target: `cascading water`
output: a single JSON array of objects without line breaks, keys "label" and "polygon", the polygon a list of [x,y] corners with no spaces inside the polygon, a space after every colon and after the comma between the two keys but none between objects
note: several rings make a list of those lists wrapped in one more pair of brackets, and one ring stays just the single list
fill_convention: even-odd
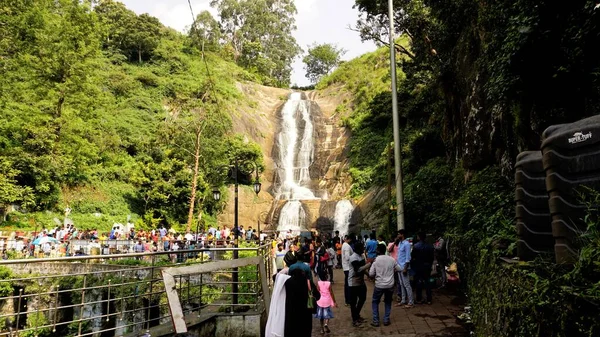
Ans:
[{"label": "cascading water", "polygon": [[355,207],[352,204],[349,200],[340,200],[336,205],[334,217],[334,232],[339,231],[342,238],[348,233],[351,216]]},{"label": "cascading water", "polygon": [[314,129],[310,114],[310,102],[302,99],[302,94],[298,92],[293,92],[281,110],[281,130],[277,138],[277,143],[279,151],[278,164],[279,187],[275,200],[283,199],[290,200],[283,207],[280,212],[277,230],[283,235],[289,230],[297,234],[301,231],[306,230],[305,221],[306,213],[300,200],[316,199],[314,194],[308,187],[311,181],[309,169],[314,159]]},{"label": "cascading water", "polygon": [[289,200],[283,207],[280,214],[278,229],[282,235],[291,230],[296,236],[300,231],[305,230],[304,223],[306,214],[304,210],[300,201],[296,200]]},{"label": "cascading water", "polygon": [[[310,115],[310,106],[308,101],[302,99],[301,93],[296,92],[291,94],[281,111],[282,118],[281,129],[277,139],[279,151],[279,172],[280,184],[277,199],[292,199],[296,200],[307,199],[315,199],[314,194],[307,186],[310,182],[309,168],[313,161],[314,157],[313,125]],[[299,126],[303,125],[303,131]]]}]

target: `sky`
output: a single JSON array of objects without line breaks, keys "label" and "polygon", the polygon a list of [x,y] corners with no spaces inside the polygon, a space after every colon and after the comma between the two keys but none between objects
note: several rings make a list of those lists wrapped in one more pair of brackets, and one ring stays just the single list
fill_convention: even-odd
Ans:
[{"label": "sky", "polygon": [[[373,42],[361,42],[359,34],[348,29],[348,25],[355,25],[358,18],[358,11],[352,8],[355,0],[294,0],[298,11],[296,18],[297,29],[294,33],[294,37],[305,52],[312,43],[333,43],[347,51],[342,59],[349,60],[365,53],[377,49]],[[165,25],[183,32],[190,26],[193,21],[187,0],[120,0],[130,9],[139,14],[146,13],[156,17]],[[301,86],[309,85],[310,81],[305,77],[304,67],[300,56],[293,64],[291,83]],[[216,18],[216,11],[209,6],[210,0],[192,0],[191,4],[195,15],[204,10],[209,10]]]}]

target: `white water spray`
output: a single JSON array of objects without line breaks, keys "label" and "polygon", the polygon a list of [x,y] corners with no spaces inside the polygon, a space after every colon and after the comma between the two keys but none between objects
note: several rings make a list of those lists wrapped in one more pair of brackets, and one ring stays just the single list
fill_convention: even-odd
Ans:
[{"label": "white water spray", "polygon": [[340,200],[336,205],[334,217],[334,231],[340,231],[340,237],[342,238],[348,233],[349,229],[350,221],[354,207],[349,200]]},{"label": "white water spray", "polygon": [[298,235],[302,231],[306,230],[304,223],[306,215],[305,211],[302,206],[301,202],[297,200],[289,200],[283,207],[280,214],[278,226],[277,230],[282,234],[279,235],[285,235],[290,229],[293,235]]}]

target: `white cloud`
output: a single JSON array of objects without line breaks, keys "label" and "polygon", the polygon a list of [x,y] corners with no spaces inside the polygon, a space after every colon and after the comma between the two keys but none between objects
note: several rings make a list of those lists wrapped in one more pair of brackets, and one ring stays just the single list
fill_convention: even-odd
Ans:
[{"label": "white cloud", "polygon": [[[334,43],[347,50],[344,60],[351,59],[376,48],[373,43],[361,43],[358,33],[347,29],[348,25],[355,25],[359,13],[353,8],[354,0],[294,0],[298,11],[296,18],[297,31],[293,33],[299,44],[305,51],[311,43]],[[193,21],[187,0],[121,0],[127,7],[139,14],[148,13],[158,18],[163,24],[183,32]],[[309,81],[305,77],[301,56],[293,64],[292,83],[300,85],[308,85]],[[192,6],[195,16],[203,10],[210,10],[216,17],[216,11],[209,6],[209,0],[192,0]]]}]

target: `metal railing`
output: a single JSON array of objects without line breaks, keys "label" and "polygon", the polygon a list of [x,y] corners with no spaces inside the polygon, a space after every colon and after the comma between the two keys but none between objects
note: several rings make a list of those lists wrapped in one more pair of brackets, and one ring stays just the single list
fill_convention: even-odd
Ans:
[{"label": "metal railing", "polygon": [[[231,276],[233,268],[220,269],[206,268],[209,272],[190,273],[178,276],[174,281],[184,315],[224,312],[231,313],[249,311],[263,312],[266,308],[260,280],[270,282],[273,269],[269,243],[263,246],[243,248],[216,248],[136,254],[132,253],[111,255],[11,260],[0,261],[0,336],[120,336],[138,333],[159,325],[172,324],[165,287],[161,273],[162,269],[188,265],[192,266],[205,263],[230,259],[234,249],[238,250],[240,257],[260,257],[265,275],[261,275],[259,265],[250,265],[239,268],[238,294],[232,292]],[[240,299],[235,305],[232,301],[233,294]]]}]

